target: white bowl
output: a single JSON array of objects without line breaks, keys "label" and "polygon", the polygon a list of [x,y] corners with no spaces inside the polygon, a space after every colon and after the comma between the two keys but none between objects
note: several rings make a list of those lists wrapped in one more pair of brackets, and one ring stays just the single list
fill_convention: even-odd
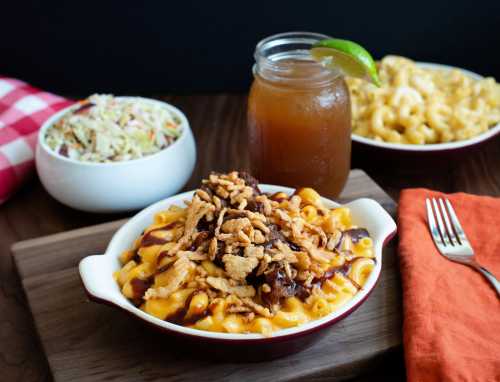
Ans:
[{"label": "white bowl", "polygon": [[[193,191],[189,191],[169,198],[154,204],[140,212],[127,222],[115,233],[104,254],[86,257],[79,263],[79,272],[88,295],[95,301],[113,305],[154,326],[159,329],[182,336],[195,337],[199,340],[216,340],[220,343],[227,342],[239,343],[250,340],[254,343],[270,340],[259,334],[235,334],[204,331],[177,325],[157,318],[146,313],[133,305],[121,292],[119,287],[113,277],[113,273],[121,268],[119,256],[122,252],[132,247],[135,240],[152,221],[155,213],[166,209],[172,205],[184,206],[183,201],[192,197]],[[326,327],[345,317],[353,311],[364,301],[375,286],[380,274],[382,265],[382,248],[396,232],[396,224],[390,216],[376,201],[363,198],[351,202],[346,205],[351,211],[354,224],[367,229],[374,243],[374,250],[376,257],[376,266],[368,278],[363,288],[349,301],[338,310],[320,319],[295,327],[278,331],[271,337],[275,340],[279,338],[284,340],[311,333]],[[291,194],[293,189],[286,187],[270,185],[258,185],[263,192],[273,193],[281,191]],[[340,205],[323,197],[324,204],[331,209]]]},{"label": "white bowl", "polygon": [[[412,153],[430,153],[461,152],[463,149],[478,145],[500,134],[500,123],[491,128],[487,131],[469,139],[460,141],[432,144],[422,144],[424,145],[381,142],[355,134],[352,134],[352,141],[364,145],[385,150]],[[467,70],[451,66],[439,64],[422,62],[416,62],[417,66],[429,69],[452,70],[456,69],[475,80],[480,80],[484,78],[483,76]]]},{"label": "white bowl", "polygon": [[116,97],[120,99],[139,100],[158,104],[168,109],[181,120],[182,134],[175,142],[166,148],[156,153],[143,158],[126,161],[107,163],[97,163],[83,162],[68,158],[58,154],[48,147],[44,138],[46,130],[65,114],[79,107],[78,103],[66,108],[55,114],[44,123],[39,132],[36,153],[36,166],[41,182],[49,193],[60,202],[76,209],[92,212],[118,212],[139,209],[177,192],[186,184],[192,173],[196,159],[196,148],[192,132],[185,116],[180,110],[171,105],[161,101],[138,97]]}]

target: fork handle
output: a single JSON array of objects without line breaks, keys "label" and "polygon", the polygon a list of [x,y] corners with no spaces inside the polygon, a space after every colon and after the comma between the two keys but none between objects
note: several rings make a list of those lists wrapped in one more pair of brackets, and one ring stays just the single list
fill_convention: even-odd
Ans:
[{"label": "fork handle", "polygon": [[492,273],[490,272],[485,268],[476,263],[473,263],[472,266],[482,274],[491,284],[496,291],[499,297],[500,297],[500,283]]}]

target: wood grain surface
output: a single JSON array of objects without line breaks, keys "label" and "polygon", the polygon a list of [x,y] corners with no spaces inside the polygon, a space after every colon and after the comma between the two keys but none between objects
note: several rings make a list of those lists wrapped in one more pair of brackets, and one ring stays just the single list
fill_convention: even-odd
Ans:
[{"label": "wood grain surface", "polygon": [[[10,247],[14,242],[122,218],[125,215],[97,215],[76,211],[59,204],[46,193],[35,175],[11,200],[0,206],[0,367],[2,378],[8,381],[46,381],[51,379],[47,362],[39,344],[29,309],[10,255]],[[248,160],[246,153],[246,96],[235,94],[208,95],[157,96],[181,108],[189,119],[197,140],[198,158],[196,169],[185,189],[191,189],[210,169],[223,171],[235,168],[248,168]],[[354,157],[355,166],[363,169],[396,200],[400,190],[409,187],[427,187],[446,192],[456,192],[460,191],[478,194],[500,196],[500,138],[490,144],[477,152],[449,162],[438,170],[431,165],[422,166],[417,163],[411,167],[395,162],[389,167],[373,168],[373,161],[359,161]],[[378,371],[381,379],[405,380],[401,351],[395,351],[390,368],[382,364]]]},{"label": "wood grain surface", "polygon": [[[55,380],[100,381],[108,380],[131,381],[145,380],[152,381],[166,380],[187,381],[195,380],[212,381],[236,381],[240,380],[265,381],[293,381],[312,377],[339,380],[368,373],[380,362],[388,362],[384,355],[401,345],[401,305],[399,275],[394,242],[384,250],[382,273],[376,288],[369,298],[357,311],[330,329],[326,337],[312,347],[298,354],[271,362],[253,363],[235,363],[213,362],[196,353],[196,347],[188,355],[180,355],[169,337],[154,331],[121,312],[107,306],[87,302],[76,267],[83,257],[104,251],[111,236],[124,221],[114,222],[21,242],[14,245],[12,250],[41,340]],[[396,205],[392,199],[384,192],[361,170],[353,170],[340,200],[348,201],[362,197],[370,197],[380,202],[393,215]]]}]

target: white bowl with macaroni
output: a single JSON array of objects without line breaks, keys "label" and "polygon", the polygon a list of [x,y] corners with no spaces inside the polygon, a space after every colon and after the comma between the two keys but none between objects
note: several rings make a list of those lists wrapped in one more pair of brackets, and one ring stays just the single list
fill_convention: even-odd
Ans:
[{"label": "white bowl with macaroni", "polygon": [[[39,177],[46,190],[56,199],[67,206],[84,211],[105,213],[137,210],[177,192],[185,185],[192,173],[196,159],[196,144],[188,121],[182,111],[167,103],[157,100],[139,97],[116,97],[117,101],[124,100],[132,107],[137,104],[150,106],[154,110],[172,114],[177,122],[178,135],[157,147],[148,147],[149,152],[143,153],[137,147],[135,155],[121,156],[117,159],[104,161],[98,153],[88,152],[83,155],[75,150],[67,149],[71,145],[60,138],[66,135],[72,135],[69,129],[60,133],[56,143],[48,142],[49,135],[55,126],[69,116],[74,115],[87,104],[78,103],[68,107],[55,114],[44,123],[39,132],[36,153],[36,166]],[[101,142],[109,143],[111,139],[106,134],[109,128],[106,124],[99,127],[105,132]],[[153,137],[154,132],[150,130],[143,135]],[[78,144],[73,138],[71,143],[75,148]],[[134,147],[129,141],[126,147]]]},{"label": "white bowl with macaroni", "polygon": [[[177,195],[156,203],[140,212],[127,222],[115,233],[104,254],[86,257],[80,262],[79,271],[86,291],[90,299],[116,307],[128,313],[134,317],[166,333],[179,337],[191,344],[212,346],[217,343],[217,348],[223,352],[253,354],[259,359],[274,358],[298,351],[311,343],[322,334],[322,330],[345,317],[359,307],[375,287],[382,268],[382,251],[384,246],[396,232],[396,225],[392,218],[376,201],[369,199],[359,199],[346,204],[350,211],[353,223],[357,226],[367,228],[373,243],[375,266],[365,281],[362,288],[350,299],[333,312],[323,317],[289,328],[278,330],[268,337],[258,333],[232,333],[201,330],[190,327],[178,325],[158,318],[137,307],[124,295],[113,274],[120,270],[122,266],[120,255],[132,247],[135,241],[154,220],[156,214],[173,206],[184,207],[184,201],[193,197],[194,190]],[[262,192],[272,194],[280,192],[292,195],[294,189],[273,185],[259,185]],[[326,198],[322,198],[323,205],[327,208],[336,208],[340,205]]]},{"label": "white bowl with macaroni", "polygon": [[[450,88],[432,88],[438,81],[433,82],[430,89],[425,89],[425,81],[430,72],[420,72],[424,77],[411,79],[411,74],[395,72],[387,76],[391,84],[384,88],[367,90],[372,94],[363,101],[363,88],[368,89],[371,85],[362,84],[356,80],[347,80],[356,89],[353,98],[353,130],[352,139],[355,150],[357,146],[371,149],[371,152],[382,151],[404,154],[415,157],[421,157],[432,153],[447,154],[472,148],[493,138],[500,133],[500,101],[499,86],[491,79],[486,79],[480,75],[467,70],[440,64],[408,61],[418,69],[429,69],[438,77],[454,79],[441,81]],[[465,93],[473,94],[473,108],[469,105],[465,106],[466,98]],[[388,55],[384,60],[400,60],[406,65],[406,59]],[[380,94],[380,105],[376,106],[378,94]],[[451,100],[449,104],[443,101],[447,98]],[[452,86],[457,86],[457,90],[451,91]],[[397,66],[391,62],[387,66]],[[442,118],[446,114],[448,121]],[[424,88],[418,90],[419,84]],[[397,96],[397,93],[408,93]],[[479,110],[484,110],[482,116]]]}]

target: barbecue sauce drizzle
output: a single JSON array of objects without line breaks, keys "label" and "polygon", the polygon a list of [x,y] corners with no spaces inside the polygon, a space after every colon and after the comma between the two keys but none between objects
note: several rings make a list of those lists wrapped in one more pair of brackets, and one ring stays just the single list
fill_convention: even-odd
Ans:
[{"label": "barbecue sauce drizzle", "polygon": [[175,227],[179,224],[176,220],[173,222],[168,224],[164,226],[152,229],[148,233],[144,234],[141,240],[141,244],[140,247],[146,247],[154,245],[160,245],[164,244],[168,242],[166,239],[157,237],[151,234],[154,233],[152,232],[171,229]]},{"label": "barbecue sauce drizzle", "polygon": [[[355,257],[345,262],[342,266],[340,266],[329,268],[320,278],[316,278],[312,281],[311,286],[311,290],[313,286],[317,286],[321,287],[327,279],[328,280],[336,274],[334,273],[340,273],[350,281],[359,291],[363,287],[349,277],[348,274],[351,268],[352,263],[362,257]],[[376,261],[375,259],[372,260]]]},{"label": "barbecue sauce drizzle", "polygon": [[187,313],[189,309],[189,306],[191,302],[193,297],[202,291],[195,291],[187,298],[183,307],[178,309],[178,310],[169,316],[165,318],[165,321],[176,324],[184,326],[188,325],[192,325],[209,314],[209,309],[205,309],[203,312],[196,314],[190,315],[192,316],[187,317]]}]

